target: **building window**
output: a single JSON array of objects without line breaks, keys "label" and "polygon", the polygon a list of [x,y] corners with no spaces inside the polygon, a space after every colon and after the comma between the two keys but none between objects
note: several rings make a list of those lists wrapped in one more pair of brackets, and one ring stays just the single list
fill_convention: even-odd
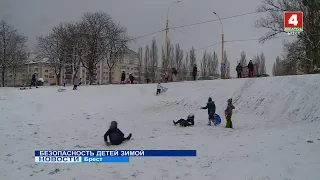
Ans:
[{"label": "building window", "polygon": [[48,75],[45,75],[45,78],[48,78]]},{"label": "building window", "polygon": [[53,79],[54,77],[55,76],[50,76],[48,77]]},{"label": "building window", "polygon": [[46,70],[44,71],[47,73],[50,71]]}]

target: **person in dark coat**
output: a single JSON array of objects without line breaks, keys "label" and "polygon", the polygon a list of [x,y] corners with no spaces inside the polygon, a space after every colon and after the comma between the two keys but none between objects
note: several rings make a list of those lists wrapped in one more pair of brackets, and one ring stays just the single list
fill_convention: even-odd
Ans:
[{"label": "person in dark coat", "polygon": [[176,68],[172,68],[171,75],[171,81],[174,82],[176,81],[176,77],[178,73],[178,72]]},{"label": "person in dark coat", "polygon": [[150,83],[150,79],[149,74],[148,72],[145,73],[145,78],[148,85]]},{"label": "person in dark coat", "polygon": [[239,78],[241,78],[243,68],[242,67],[240,63],[239,63],[237,67],[236,66],[237,76]]},{"label": "person in dark coat", "polygon": [[35,72],[32,76],[30,86],[30,90],[32,86],[32,85],[36,87],[37,88],[38,88],[37,85],[37,75]]},{"label": "person in dark coat", "polygon": [[132,136],[131,132],[128,136],[129,137],[124,137],[124,133],[119,129],[118,128],[118,123],[116,121],[112,121],[110,126],[107,132],[105,133],[104,137],[104,141],[105,141],[107,145],[109,145],[108,140],[108,136],[109,138],[111,146],[112,145],[119,145],[123,142],[130,139]]},{"label": "person in dark coat", "polygon": [[194,64],[193,71],[192,73],[194,81],[196,80],[197,72],[197,66],[198,65]]},{"label": "person in dark coat", "polygon": [[183,119],[181,119],[177,121],[175,121],[173,120],[174,125],[179,124],[180,124],[180,126],[184,127],[193,126],[194,124],[194,116],[193,114],[189,114],[187,118],[187,120]]},{"label": "person in dark coat", "polygon": [[124,84],[125,84],[126,76],[125,71],[123,71],[121,77],[121,83]]},{"label": "person in dark coat", "polygon": [[250,60],[248,65],[249,73],[249,77],[253,77],[254,64],[253,66],[252,60]]},{"label": "person in dark coat", "polygon": [[135,77],[131,74],[130,73],[129,77],[131,84],[134,84]]},{"label": "person in dark coat", "polygon": [[208,109],[208,120],[209,118],[208,126],[211,126],[211,122],[215,123],[213,124],[216,125],[215,116],[216,107],[214,102],[210,96],[208,99],[207,105],[206,106],[201,108],[202,109]]}]

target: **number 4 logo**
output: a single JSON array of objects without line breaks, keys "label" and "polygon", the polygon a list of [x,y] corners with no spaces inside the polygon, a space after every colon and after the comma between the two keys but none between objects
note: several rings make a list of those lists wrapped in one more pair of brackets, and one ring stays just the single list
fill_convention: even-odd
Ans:
[{"label": "number 4 logo", "polygon": [[284,31],[287,32],[302,32],[303,30],[303,12],[297,12],[288,11],[284,12]]},{"label": "number 4 logo", "polygon": [[293,14],[293,16],[292,14],[288,21],[288,24],[292,25],[297,26],[299,21],[298,20],[298,15],[297,14]]}]

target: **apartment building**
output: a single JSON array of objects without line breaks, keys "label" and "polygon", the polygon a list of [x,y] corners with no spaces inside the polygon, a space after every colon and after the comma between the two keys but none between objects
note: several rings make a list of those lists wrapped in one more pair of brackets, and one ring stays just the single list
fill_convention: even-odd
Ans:
[{"label": "apartment building", "polygon": [[[29,84],[31,80],[32,74],[37,73],[38,78],[43,78],[45,84],[53,84],[56,82],[55,78],[55,74],[51,67],[50,68],[49,63],[44,60],[45,61],[33,62],[31,61],[24,64],[15,73],[9,66],[5,74],[5,86],[19,86]],[[0,79],[2,80],[2,75],[0,75]]]},{"label": "apartment building", "polygon": [[[137,77],[138,73],[138,69],[137,67],[138,61],[138,57],[137,53],[129,49],[122,58],[118,58],[116,63],[111,70],[111,83],[114,84],[119,84],[121,80],[121,75],[123,71],[126,73],[126,77],[129,77],[129,74],[132,74]],[[96,68],[94,70],[94,84],[98,84],[102,85],[105,84],[109,84],[109,75],[110,69],[106,60],[102,60],[101,62],[97,64]],[[89,82],[89,75],[86,68],[85,67],[81,65],[77,74],[77,78],[82,78],[82,84],[88,84]],[[72,67],[70,65],[66,65],[64,70],[62,72],[66,79],[68,84],[72,83],[73,73]]]}]

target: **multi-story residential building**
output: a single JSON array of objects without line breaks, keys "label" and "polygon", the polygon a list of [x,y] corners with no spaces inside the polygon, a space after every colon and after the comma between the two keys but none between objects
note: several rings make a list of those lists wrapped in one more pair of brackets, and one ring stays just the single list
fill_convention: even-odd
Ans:
[{"label": "multi-story residential building", "polygon": [[[33,73],[37,73],[38,78],[43,78],[45,84],[54,84],[56,81],[54,72],[47,61],[43,61],[33,62],[32,61],[22,65],[15,73],[10,67],[6,69],[8,70],[5,74],[5,86],[14,86],[29,85],[32,77]],[[0,75],[0,79],[2,79],[2,75]]]},{"label": "multi-story residential building", "polygon": [[[138,57],[137,53],[131,50],[128,50],[122,58],[118,59],[117,58],[117,62],[111,69],[111,82],[112,84],[116,84],[120,83],[121,77],[121,75],[123,71],[126,73],[126,77],[129,77],[129,74],[133,74],[136,78],[138,74],[138,70],[137,66],[138,62]],[[102,60],[101,62],[97,64],[96,68],[94,70],[94,84],[109,84],[109,75],[110,69],[106,60]],[[78,73],[75,75],[79,78],[82,78],[82,84],[88,84],[89,82],[89,75],[87,70],[84,66],[80,66]],[[65,77],[67,81],[67,83],[72,83],[73,73],[74,73],[71,66],[70,65],[66,65],[64,71],[63,69],[62,73]]]}]

